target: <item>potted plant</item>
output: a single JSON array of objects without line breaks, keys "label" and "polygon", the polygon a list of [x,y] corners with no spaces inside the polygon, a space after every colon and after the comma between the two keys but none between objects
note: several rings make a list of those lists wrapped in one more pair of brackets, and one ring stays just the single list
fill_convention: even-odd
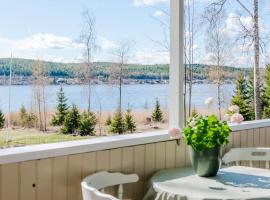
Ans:
[{"label": "potted plant", "polygon": [[[244,120],[243,116],[239,112],[239,107],[233,105],[228,109],[228,113],[224,117],[224,121],[218,120],[215,115],[207,115],[203,116],[197,115],[191,118],[187,121],[186,125],[182,131],[180,128],[174,128],[170,129],[169,134],[172,139],[176,139],[179,145],[179,140],[183,137],[189,146],[191,162],[194,170],[199,176],[206,177],[211,177],[216,175],[220,167],[221,161],[220,154],[220,150],[222,146],[228,143],[228,140],[231,130],[228,124],[228,121],[232,123],[240,123]],[[209,108],[213,101],[213,98],[209,98],[204,102]]]},{"label": "potted plant", "polygon": [[215,115],[209,115],[211,116],[205,115],[207,116],[196,116],[190,119],[183,130],[183,136],[186,142],[190,147],[190,157],[193,168],[198,175],[204,177],[208,177],[215,176],[219,170],[221,161],[220,156],[220,152],[221,146],[228,143],[228,138],[231,130],[226,121],[219,121]]}]

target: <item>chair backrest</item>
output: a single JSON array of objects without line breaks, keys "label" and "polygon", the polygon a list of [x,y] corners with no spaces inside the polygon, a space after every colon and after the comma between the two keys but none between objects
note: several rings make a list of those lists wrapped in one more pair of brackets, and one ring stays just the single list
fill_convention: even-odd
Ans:
[{"label": "chair backrest", "polygon": [[224,155],[223,159],[222,159],[225,164],[229,164],[234,162],[237,164],[235,165],[240,165],[240,161],[249,161],[249,165],[252,166],[253,161],[266,161],[266,168],[269,169],[270,153],[270,148],[265,148],[262,147],[258,148],[234,148],[230,149],[230,151]]},{"label": "chair backrest", "polygon": [[118,198],[122,200],[123,192],[123,184],[136,182],[139,180],[138,175],[134,174],[127,175],[120,173],[111,173],[104,171],[90,175],[86,177],[85,177],[81,184],[82,188],[83,198],[85,200],[117,200],[116,198],[110,195],[102,193],[100,190],[102,190],[107,187],[118,185],[119,185],[118,190]]}]

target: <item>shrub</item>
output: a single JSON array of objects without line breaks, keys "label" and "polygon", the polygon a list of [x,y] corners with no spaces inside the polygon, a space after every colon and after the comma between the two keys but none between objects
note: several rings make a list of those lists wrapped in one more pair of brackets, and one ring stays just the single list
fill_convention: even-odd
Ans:
[{"label": "shrub", "polygon": [[155,122],[161,122],[163,119],[163,114],[161,110],[159,100],[157,99],[156,101],[155,108],[152,114],[152,120]]},{"label": "shrub", "polygon": [[78,128],[79,126],[80,116],[77,106],[73,104],[71,109],[70,109],[66,115],[63,125],[62,129],[61,127],[61,132],[64,134],[74,134]]},{"label": "shrub", "polygon": [[125,129],[126,131],[130,131],[130,133],[133,133],[136,129],[136,124],[133,117],[131,113],[131,111],[132,110],[128,109],[125,115]]},{"label": "shrub", "polygon": [[123,134],[125,131],[125,123],[121,112],[119,111],[117,111],[114,116],[111,122],[109,129],[110,132],[114,133]]},{"label": "shrub", "polygon": [[183,130],[183,134],[186,141],[188,145],[189,145],[196,151],[211,149],[228,143],[228,138],[231,131],[226,121],[223,122],[219,121],[215,115],[210,115],[212,116],[199,116],[191,118],[187,123],[186,127]]},{"label": "shrub", "polygon": [[95,114],[91,112],[89,113],[85,112],[81,115],[78,129],[81,136],[90,135],[95,135],[95,128],[97,121]]}]

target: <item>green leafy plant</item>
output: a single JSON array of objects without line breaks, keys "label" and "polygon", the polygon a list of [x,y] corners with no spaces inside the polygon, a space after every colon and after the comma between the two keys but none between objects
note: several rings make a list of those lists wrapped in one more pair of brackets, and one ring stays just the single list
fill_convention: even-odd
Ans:
[{"label": "green leafy plant", "polygon": [[188,145],[190,145],[195,151],[199,151],[204,150],[215,148],[228,143],[228,138],[231,131],[230,127],[228,126],[227,122],[223,122],[219,121],[215,115],[212,115],[208,116],[197,116],[192,118],[188,121],[186,126],[183,130],[183,135]]}]

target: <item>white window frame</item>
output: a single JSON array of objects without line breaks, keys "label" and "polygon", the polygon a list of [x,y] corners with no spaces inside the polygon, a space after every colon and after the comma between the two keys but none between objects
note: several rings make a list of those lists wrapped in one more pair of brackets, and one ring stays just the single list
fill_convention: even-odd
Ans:
[{"label": "white window frame", "polygon": [[170,20],[170,59],[169,94],[169,128],[176,127],[183,127],[184,123],[184,64],[184,0],[170,0],[170,11],[171,15]]}]

